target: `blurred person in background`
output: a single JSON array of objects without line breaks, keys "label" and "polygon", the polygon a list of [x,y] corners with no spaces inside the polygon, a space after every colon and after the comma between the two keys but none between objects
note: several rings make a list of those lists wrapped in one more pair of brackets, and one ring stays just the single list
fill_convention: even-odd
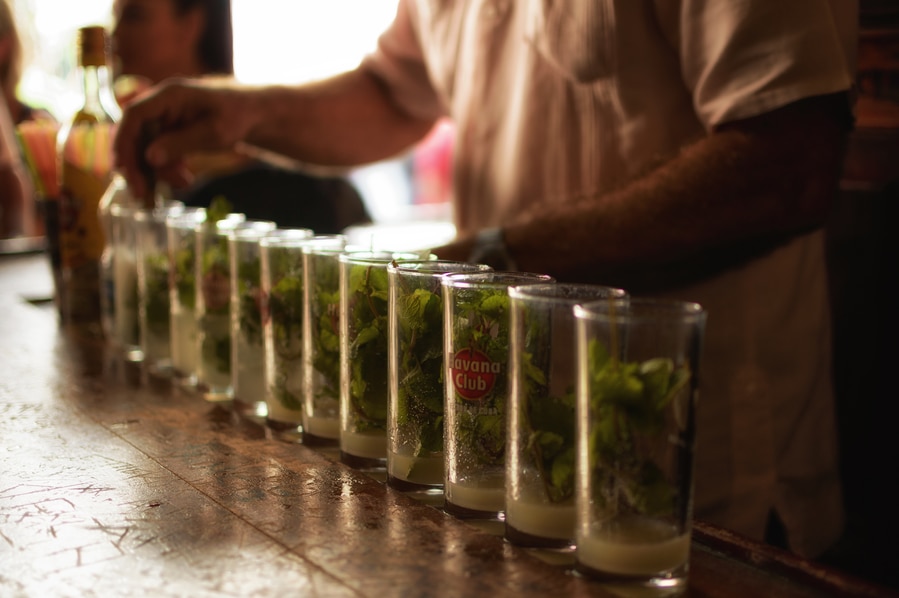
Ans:
[{"label": "blurred person in background", "polygon": [[23,218],[28,204],[28,199],[33,193],[32,185],[20,155],[12,118],[5,97],[0,96],[0,239],[18,236],[24,228]]},{"label": "blurred person in background", "polygon": [[[117,80],[128,80],[131,85],[125,91],[134,93],[171,77],[195,77],[218,74],[233,75],[233,48],[230,4],[228,0],[115,0],[114,7],[115,25],[112,36],[115,60],[114,69]],[[124,96],[122,100],[125,104],[131,98]]]},{"label": "blurred person in background", "polygon": [[0,162],[0,239],[34,232],[36,215],[33,205],[33,184],[23,161],[15,133],[15,127],[25,121],[42,119],[55,120],[48,111],[28,105],[19,98],[18,89],[24,66],[23,45],[11,0],[0,0],[0,88]]},{"label": "blurred person in background", "polygon": [[[230,0],[115,0],[113,8],[115,24],[112,35],[116,94],[120,104],[126,105],[151,87],[171,78],[229,78],[233,76],[233,32]],[[274,165],[234,147],[224,151],[192,152],[174,185],[176,197],[188,205],[207,206],[216,196],[224,196],[232,203],[234,211],[245,213],[248,218],[273,220],[281,227],[306,227],[322,234],[335,233],[350,225],[366,222],[370,219],[358,191],[343,177],[314,175],[292,168]],[[285,197],[300,201],[284,201]]]}]

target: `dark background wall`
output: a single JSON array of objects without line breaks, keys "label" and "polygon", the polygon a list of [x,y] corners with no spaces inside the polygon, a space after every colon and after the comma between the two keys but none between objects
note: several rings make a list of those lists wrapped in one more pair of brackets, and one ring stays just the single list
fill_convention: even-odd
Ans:
[{"label": "dark background wall", "polygon": [[856,108],[856,127],[851,138],[840,194],[827,230],[834,327],[834,370],[841,437],[842,466],[847,514],[847,530],[842,542],[829,556],[835,565],[899,589],[899,566],[895,561],[895,538],[899,537],[899,408],[899,289],[899,99],[899,3],[895,0],[861,0],[861,30],[858,61],[858,98]]}]

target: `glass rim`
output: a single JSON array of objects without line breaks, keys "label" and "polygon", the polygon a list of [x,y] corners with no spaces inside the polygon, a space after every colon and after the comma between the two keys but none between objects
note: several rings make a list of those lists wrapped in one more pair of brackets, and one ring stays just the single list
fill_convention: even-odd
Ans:
[{"label": "glass rim", "polygon": [[[532,284],[510,287],[509,292],[510,298],[540,303],[558,303],[574,305],[595,302],[607,301],[611,299],[620,300],[627,299],[628,295],[627,291],[621,288],[603,285],[584,283],[557,283]],[[579,296],[575,294],[579,290],[584,290],[583,294]],[[609,294],[604,297],[600,294],[604,292]]]},{"label": "glass rim", "polygon": [[215,231],[224,234],[241,223],[245,222],[246,218],[245,214],[237,212],[228,214],[223,218],[213,221],[208,218],[208,211],[204,220],[200,220],[195,223],[195,229],[199,232],[206,232],[207,226],[214,227]]},{"label": "glass rim", "polygon": [[170,218],[176,217],[184,214],[187,208],[181,201],[173,200],[163,205],[150,208],[138,208],[134,215],[135,220],[144,222],[149,220],[158,221],[166,221]]},{"label": "glass rim", "polygon": [[[678,318],[684,321],[700,322],[708,316],[704,307],[696,302],[674,299],[638,298],[626,298],[611,300],[605,299],[574,305],[574,315],[579,320],[609,323],[612,319],[632,322],[651,321],[666,318],[670,319]],[[620,307],[612,313],[608,308],[610,302]]]},{"label": "glass rim", "polygon": [[[245,240],[252,240],[257,241],[277,228],[276,222],[269,220],[260,220],[253,219],[235,222],[233,227],[229,226],[223,228],[230,238],[240,241]],[[215,223],[219,233],[223,231],[219,226],[221,221]]]},{"label": "glass rim", "polygon": [[435,260],[417,259],[419,260],[400,261],[395,264],[388,263],[388,272],[405,275],[434,277],[457,273],[467,273],[490,272],[494,269],[487,264],[477,264],[453,260]]},{"label": "glass rim", "polygon": [[300,243],[311,240],[314,236],[313,230],[306,228],[290,227],[292,228],[276,228],[260,238],[259,242],[261,246],[272,247],[295,246],[299,247]]},{"label": "glass rim", "polygon": [[421,260],[421,254],[409,252],[358,250],[349,250],[341,253],[339,259],[342,264],[363,265],[387,265],[394,261],[417,261]]},{"label": "glass rim", "polygon": [[330,235],[316,235],[306,241],[303,246],[303,253],[313,255],[330,255],[342,253],[346,248],[348,240],[346,236],[342,234],[334,234]]},{"label": "glass rim", "polygon": [[194,224],[206,220],[206,208],[191,206],[185,206],[183,210],[175,214],[168,215],[166,220],[167,224],[170,222],[176,225],[189,222]]},{"label": "glass rim", "polygon": [[441,284],[445,287],[457,289],[483,288],[504,289],[529,284],[540,284],[555,283],[555,279],[549,275],[528,272],[506,271],[492,271],[478,272],[448,273],[441,278]]}]

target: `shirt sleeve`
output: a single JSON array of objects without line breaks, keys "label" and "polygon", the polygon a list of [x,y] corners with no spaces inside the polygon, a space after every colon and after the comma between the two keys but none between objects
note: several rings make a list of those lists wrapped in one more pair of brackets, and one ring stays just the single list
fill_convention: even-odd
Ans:
[{"label": "shirt sleeve", "polygon": [[416,26],[415,3],[408,0],[400,0],[394,21],[379,38],[376,50],[363,59],[361,68],[367,70],[383,82],[387,87],[391,96],[398,106],[413,116],[427,120],[433,120],[445,115],[446,112],[429,76],[420,39],[420,32]]},{"label": "shirt sleeve", "polygon": [[681,61],[683,78],[692,95],[696,113],[707,128],[730,121],[752,117],[806,97],[848,90],[852,87],[858,12],[856,0],[785,0],[778,2],[767,0],[682,0],[659,10],[669,17],[662,25],[674,39]]}]

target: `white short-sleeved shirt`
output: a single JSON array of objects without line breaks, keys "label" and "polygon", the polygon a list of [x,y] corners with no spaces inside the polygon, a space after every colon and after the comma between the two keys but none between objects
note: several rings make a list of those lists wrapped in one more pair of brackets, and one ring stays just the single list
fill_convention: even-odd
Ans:
[{"label": "white short-sleeved shirt", "polygon": [[[457,125],[454,180],[454,213],[458,231],[466,233],[505,222],[536,202],[564,202],[616,188],[720,123],[760,114],[802,98],[851,88],[858,15],[857,0],[652,0],[400,0],[396,19],[363,65],[387,83],[397,104],[420,117],[450,116]],[[802,554],[814,554],[836,539],[842,524],[830,374],[829,327],[822,235],[813,232],[765,256],[706,281],[670,292],[670,296],[701,302],[710,313],[703,362],[697,462],[696,515],[759,538],[770,510],[776,509],[787,527],[792,547]]]}]

